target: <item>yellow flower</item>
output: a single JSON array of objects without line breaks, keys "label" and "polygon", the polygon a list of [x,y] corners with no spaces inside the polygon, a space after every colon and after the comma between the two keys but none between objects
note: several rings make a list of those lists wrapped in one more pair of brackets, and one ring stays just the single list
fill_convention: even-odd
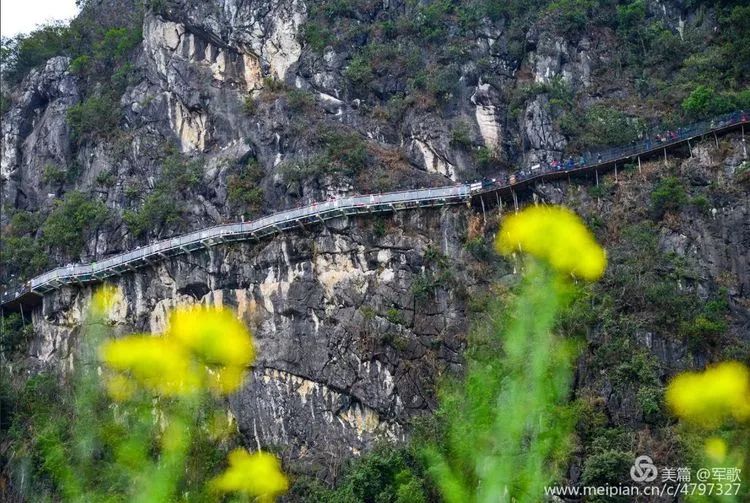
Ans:
[{"label": "yellow flower", "polygon": [[716,437],[712,437],[707,439],[704,445],[704,450],[707,457],[713,461],[719,463],[723,462],[726,457],[727,453],[727,446],[723,439]]},{"label": "yellow flower", "polygon": [[188,354],[184,348],[171,339],[146,335],[135,335],[120,339],[107,341],[100,346],[100,357],[110,368],[124,372],[128,372],[140,383],[150,389],[169,396],[189,394],[197,390],[200,386],[201,380]]},{"label": "yellow flower", "polygon": [[496,248],[502,255],[509,255],[516,251],[523,251],[549,263],[555,269],[565,274],[571,274],[576,277],[592,281],[601,277],[606,267],[606,253],[598,244],[593,236],[576,214],[566,208],[558,206],[532,206],[519,213],[505,218],[496,240]]},{"label": "yellow flower", "polygon": [[677,416],[688,422],[708,428],[717,427],[725,418],[732,417],[740,422],[750,419],[750,372],[746,366],[737,362],[726,362],[706,369],[704,372],[688,372],[678,375],[670,382],[666,391],[666,402]]},{"label": "yellow flower", "polygon": [[[169,330],[161,337],[138,335],[104,343],[100,348],[100,354],[104,362],[112,369],[128,373],[144,386],[159,393],[167,395],[189,394],[206,387],[220,394],[229,394],[240,387],[250,364],[255,356],[251,337],[246,327],[228,309],[211,309],[190,307],[177,309],[171,314]],[[116,400],[124,400],[127,396],[122,380],[113,380],[109,394]]]},{"label": "yellow flower", "polygon": [[229,466],[224,473],[213,479],[212,486],[222,492],[239,492],[256,497],[262,501],[272,501],[288,489],[288,480],[281,470],[279,461],[275,456],[262,452],[251,454],[242,449],[237,449],[228,454]]},{"label": "yellow flower", "polygon": [[247,366],[253,361],[255,355],[251,337],[247,329],[241,321],[237,319],[229,309],[210,309],[197,307],[177,308],[171,315],[167,336],[175,339],[195,353],[200,358],[210,364],[232,366]]}]

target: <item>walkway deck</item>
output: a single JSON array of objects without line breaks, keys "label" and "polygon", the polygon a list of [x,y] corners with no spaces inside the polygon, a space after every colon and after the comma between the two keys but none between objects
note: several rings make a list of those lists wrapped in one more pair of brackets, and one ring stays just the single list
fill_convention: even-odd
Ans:
[{"label": "walkway deck", "polygon": [[258,240],[287,230],[302,228],[306,225],[320,223],[343,216],[386,212],[463,203],[488,193],[511,194],[516,203],[516,192],[529,184],[584,173],[604,171],[617,165],[664,153],[684,144],[691,148],[691,140],[711,134],[717,136],[741,128],[744,142],[744,126],[750,122],[750,112],[739,111],[673,131],[664,141],[647,140],[625,147],[588,154],[577,162],[569,161],[555,167],[547,166],[520,172],[508,177],[469,184],[348,197],[333,201],[319,202],[300,208],[278,212],[253,221],[220,225],[161,241],[90,264],[79,264],[56,268],[13,288],[8,288],[0,294],[0,306],[12,310],[39,304],[44,294],[67,285],[79,285],[101,282],[108,278],[151,265],[167,258],[209,248],[219,244],[237,241]]}]

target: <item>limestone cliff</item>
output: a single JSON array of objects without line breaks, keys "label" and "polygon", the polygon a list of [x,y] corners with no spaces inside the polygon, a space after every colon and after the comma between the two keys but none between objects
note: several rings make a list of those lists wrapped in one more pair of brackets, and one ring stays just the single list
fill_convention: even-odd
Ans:
[{"label": "limestone cliff", "polygon": [[[685,96],[661,90],[666,101],[654,103],[644,73],[668,83],[666,56],[644,69],[618,52],[628,35],[614,6],[588,30],[558,24],[568,18],[541,5],[496,13],[487,2],[333,2],[293,0],[152,1],[94,0],[85,3],[76,29],[101,39],[85,55],[62,50],[3,88],[1,175],[4,284],[56,264],[94,260],[167,236],[345,194],[451,184],[635,140],[661,124]],[[399,441],[408,436],[410,420],[433,409],[437,379],[445,372],[459,373],[472,313],[481,310],[490,282],[513,283],[513,267],[488,252],[500,213],[493,203],[486,213],[467,207],[402,211],[389,216],[345,218],[256,243],[226,244],[119,276],[113,281],[124,295],[112,323],[118,333],[162,330],[169,307],[194,303],[232,306],[254,332],[260,354],[251,379],[229,402],[247,446],[276,447],[295,467],[327,476],[344,459],[369,449],[378,440]],[[720,295],[728,304],[726,335],[713,345],[692,345],[677,328],[652,315],[662,309],[658,293],[610,307],[627,317],[642,309],[644,322],[623,332],[595,322],[585,334],[589,345],[578,366],[577,396],[590,399],[609,426],[627,427],[658,444],[639,387],[618,374],[636,351],[654,360],[655,388],[676,370],[720,357],[723,345],[742,355],[750,330],[750,222],[745,144],[742,133],[731,133],[670,156],[599,177],[539,185],[521,196],[523,203],[566,203],[582,213],[615,257],[627,255],[626,246],[639,223],[650,222],[645,234],[658,237],[653,254],[670,258],[638,273],[702,304]],[[91,293],[90,288],[68,288],[52,293],[30,314],[35,333],[18,354],[7,355],[15,372],[69,364]],[[712,8],[642,1],[643,19],[659,26],[660,45],[700,51],[721,25]],[[652,191],[670,175],[678,180],[685,199],[664,214],[652,213]],[[617,280],[638,265],[616,259],[604,288],[620,301],[628,287]],[[583,446],[571,468],[570,478],[577,481],[588,452]],[[80,247],[49,237],[59,235],[83,240]],[[64,213],[79,192],[86,201]],[[60,232],[60,220],[73,226],[72,233]],[[602,356],[614,340],[625,345]],[[107,50],[109,39],[128,41]]]}]

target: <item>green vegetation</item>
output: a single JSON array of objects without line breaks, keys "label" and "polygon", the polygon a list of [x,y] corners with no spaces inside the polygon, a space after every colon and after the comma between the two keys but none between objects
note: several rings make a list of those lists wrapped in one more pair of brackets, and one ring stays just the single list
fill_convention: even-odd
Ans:
[{"label": "green vegetation", "polygon": [[[363,0],[348,2],[327,0],[311,5],[303,37],[304,43],[321,54],[328,45],[343,52],[358,47],[345,69],[353,93],[359,95],[374,95],[386,102],[398,95],[406,97],[405,105],[426,108],[440,107],[454,99],[460,75],[459,66],[472,50],[476,33],[484,17],[496,21],[503,19],[512,29],[506,30],[512,45],[520,58],[525,38],[525,31],[537,17],[545,2],[496,2],[488,0],[472,0],[465,2],[442,0],[427,3],[412,1],[406,3],[405,9],[388,9],[379,4]],[[373,20],[363,24],[362,19]]]},{"label": "green vegetation", "polygon": [[483,236],[479,235],[466,241],[464,246],[475,259],[485,262],[491,261],[494,257],[494,255],[491,248]]},{"label": "green vegetation", "polygon": [[[108,26],[99,24],[99,20],[93,20],[85,15],[68,25],[60,23],[46,25],[28,34],[22,34],[11,39],[3,38],[0,50],[4,80],[12,84],[18,83],[31,69],[38,67],[51,58],[57,56],[66,56],[72,58],[71,71],[80,75],[89,75],[97,78],[109,76],[116,66],[122,63],[133,49],[140,43],[142,36],[140,29],[142,12],[135,10],[120,20],[127,22],[128,26]],[[104,76],[94,74],[104,70]]]},{"label": "green vegetation", "polygon": [[676,177],[672,176],[668,176],[659,181],[653,190],[651,195],[653,212],[657,218],[661,218],[666,212],[673,211],[678,211],[687,201],[687,195],[684,187],[681,181]]},{"label": "green vegetation", "polygon": [[290,89],[287,93],[287,103],[290,110],[296,113],[303,113],[311,111],[314,106],[315,102],[314,96],[311,92],[299,89]]},{"label": "green vegetation", "polygon": [[264,194],[263,189],[259,185],[264,177],[264,173],[262,168],[256,159],[250,159],[245,166],[242,167],[239,173],[230,175],[227,179],[227,196],[230,204],[240,212],[246,216],[250,216],[260,210],[264,200]]},{"label": "green vegetation", "polygon": [[735,174],[735,178],[738,183],[750,186],[750,162],[746,161],[742,161],[744,162],[736,169]]},{"label": "green vegetation", "polygon": [[[581,476],[583,485],[592,486],[600,486],[615,485],[628,482],[625,479],[629,469],[633,463],[633,455],[629,452],[624,452],[614,448],[610,448],[591,455],[586,461],[583,472]],[[613,501],[626,502],[630,500],[628,497],[620,497],[615,499],[609,498],[595,499],[591,501]]]},{"label": "green vegetation", "polygon": [[2,61],[2,72],[4,80],[12,84],[18,83],[30,70],[45,63],[49,59],[55,56],[71,54],[78,50],[82,34],[63,24],[49,24],[27,35],[20,35],[12,39],[3,38],[0,53]]},{"label": "green vegetation", "polygon": [[170,152],[163,161],[161,175],[153,190],[146,195],[140,208],[125,211],[123,219],[131,233],[136,237],[141,237],[151,232],[159,233],[165,230],[178,230],[185,210],[187,195],[199,185],[203,174],[203,166],[199,160],[189,161],[185,159],[178,153]]},{"label": "green vegetation", "polygon": [[454,128],[451,132],[451,144],[465,149],[470,148],[472,144],[471,137],[471,133],[468,125],[466,122],[460,121]]},{"label": "green vegetation", "polygon": [[557,31],[568,36],[574,36],[582,32],[591,21],[592,16],[598,6],[599,0],[556,0],[548,4],[545,12],[552,21]]},{"label": "green vegetation", "polygon": [[4,358],[9,359],[12,354],[26,347],[33,333],[33,327],[30,321],[25,321],[19,313],[10,313],[2,316],[0,327],[3,327],[0,331],[0,353]]},{"label": "green vegetation", "polygon": [[336,175],[355,176],[364,169],[367,164],[369,157],[366,144],[359,134],[341,129],[328,128],[319,133],[313,140],[313,144],[320,152],[303,161],[286,165],[282,170],[288,180],[299,180],[307,177],[321,175]]},{"label": "green vegetation", "polygon": [[107,93],[91,96],[80,103],[73,106],[68,110],[67,118],[72,130],[72,137],[80,143],[98,137],[109,137],[118,129],[121,116],[118,97],[114,94],[107,91]]},{"label": "green vegetation", "polygon": [[405,321],[403,315],[399,309],[393,308],[389,308],[386,312],[386,319],[393,324],[404,325]]},{"label": "green vegetation", "polygon": [[4,235],[3,238],[2,248],[0,248],[0,264],[2,264],[4,273],[9,278],[12,276],[18,280],[28,278],[40,273],[48,266],[49,259],[45,250],[41,243],[32,236],[24,236]]},{"label": "green vegetation", "polygon": [[703,304],[702,308],[694,307],[697,314],[683,322],[680,326],[680,332],[686,337],[688,348],[694,352],[704,352],[719,349],[722,337],[728,328],[726,316],[729,312],[729,306],[727,300],[728,294],[727,290],[720,290],[716,296]]},{"label": "green vegetation", "polygon": [[155,190],[147,195],[141,207],[136,210],[126,210],[123,216],[123,220],[132,234],[136,237],[142,237],[154,230],[176,226],[181,219],[180,205],[174,197],[164,190]]},{"label": "green vegetation", "polygon": [[412,284],[411,289],[415,302],[422,302],[434,297],[439,289],[444,289],[454,285],[455,280],[448,259],[442,254],[438,248],[430,246],[424,251],[423,261],[425,268],[420,274],[416,276]]},{"label": "green vegetation", "polygon": [[572,113],[566,114],[561,121],[561,127],[564,133],[575,140],[577,150],[587,149],[591,150],[608,146],[619,146],[626,145],[638,138],[639,132],[643,132],[644,127],[641,121],[627,117],[624,113],[601,105],[590,106],[581,116]]},{"label": "green vegetation", "polygon": [[257,103],[252,95],[249,95],[244,98],[243,105],[243,111],[246,115],[250,116],[254,116],[257,111]]},{"label": "green vegetation", "polygon": [[16,281],[30,277],[43,271],[48,263],[48,257],[41,243],[35,237],[42,220],[41,215],[20,210],[16,210],[10,213],[9,223],[2,230],[2,242],[0,248],[0,265],[5,279],[12,283],[9,278],[14,277]]},{"label": "green vegetation", "polygon": [[43,173],[42,180],[46,183],[52,185],[62,185],[66,180],[66,172],[62,169],[57,166],[52,164],[49,164],[45,166]]},{"label": "green vegetation", "polygon": [[682,107],[687,114],[692,118],[699,119],[707,118],[740,109],[746,109],[750,108],[750,89],[735,93],[729,92],[717,93],[713,88],[702,85],[698,85],[682,102]]},{"label": "green vegetation", "polygon": [[346,468],[338,484],[332,489],[325,486],[315,479],[300,476],[289,491],[292,500],[314,501],[321,503],[373,502],[392,503],[425,503],[431,500],[424,466],[418,452],[412,447],[398,447],[384,445],[377,448],[353,462]]},{"label": "green vegetation", "polygon": [[473,156],[477,164],[480,168],[485,170],[494,168],[499,162],[498,154],[495,150],[484,147],[479,147],[479,148],[472,150]]},{"label": "green vegetation", "polygon": [[116,180],[116,173],[112,171],[102,171],[97,175],[95,180],[96,184],[102,187],[110,188],[115,186]]},{"label": "green vegetation", "polygon": [[42,226],[42,239],[44,244],[70,257],[75,258],[83,251],[87,241],[108,219],[110,215],[108,209],[103,202],[77,191],[67,193],[63,201],[56,201],[54,209]]},{"label": "green vegetation", "polygon": [[[489,58],[476,58],[482,81],[493,84],[510,98],[509,114],[516,115],[537,94],[547,94],[549,112],[568,140],[571,154],[594,148],[626,144],[647,133],[676,123],[748,106],[747,78],[750,61],[750,29],[746,20],[748,7],[738,0],[717,3],[692,2],[690,7],[695,13],[678,29],[664,21],[661,15],[643,0],[612,2],[593,0],[520,1],[494,2],[488,0],[407,2],[404,9],[388,9],[367,0],[347,2],[324,0],[311,6],[302,40],[320,54],[329,46],[352,55],[344,70],[352,94],[380,102],[370,109],[374,117],[397,122],[409,108],[439,110],[455,99],[458,82],[463,75],[460,65],[467,59],[478,55],[474,43],[485,19],[502,24],[506,40],[504,58],[513,68],[519,68],[527,51],[527,33],[534,23],[542,30],[549,28],[574,43],[584,34],[613,40],[607,72],[596,76],[597,83],[607,88],[633,82],[636,100],[631,93],[583,106],[563,80],[512,89],[496,80],[497,70]],[[682,103],[684,112],[670,114],[661,126],[655,124],[654,114],[645,109],[679,109]],[[459,132],[452,139],[455,146],[466,147],[467,138]],[[491,165],[481,156],[476,162]]]},{"label": "green vegetation", "polygon": [[373,235],[378,238],[381,238],[385,236],[387,232],[386,222],[381,218],[379,218],[373,222]]}]

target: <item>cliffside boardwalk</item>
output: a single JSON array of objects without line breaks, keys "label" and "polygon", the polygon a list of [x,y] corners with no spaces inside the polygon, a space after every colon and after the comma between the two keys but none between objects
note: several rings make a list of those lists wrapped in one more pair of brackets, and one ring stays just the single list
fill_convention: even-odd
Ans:
[{"label": "cliffside boardwalk", "polygon": [[107,278],[153,264],[167,258],[209,248],[215,245],[236,241],[259,240],[270,235],[343,216],[386,212],[463,203],[479,197],[483,208],[483,194],[496,193],[498,202],[503,195],[511,195],[515,208],[518,204],[516,191],[532,183],[583,173],[596,173],[613,168],[619,163],[640,161],[641,158],[664,154],[671,149],[686,143],[692,154],[691,140],[712,134],[718,143],[718,135],[741,128],[744,142],[744,126],[750,122],[750,111],[738,111],[684,127],[623,147],[585,154],[576,160],[571,158],[550,165],[530,167],[507,177],[467,184],[347,197],[325,202],[316,202],[304,207],[278,212],[253,221],[219,225],[164,240],[93,263],[70,265],[56,268],[0,293],[0,304],[3,309],[13,310],[38,304],[44,294],[67,285],[79,285],[100,282]]}]

